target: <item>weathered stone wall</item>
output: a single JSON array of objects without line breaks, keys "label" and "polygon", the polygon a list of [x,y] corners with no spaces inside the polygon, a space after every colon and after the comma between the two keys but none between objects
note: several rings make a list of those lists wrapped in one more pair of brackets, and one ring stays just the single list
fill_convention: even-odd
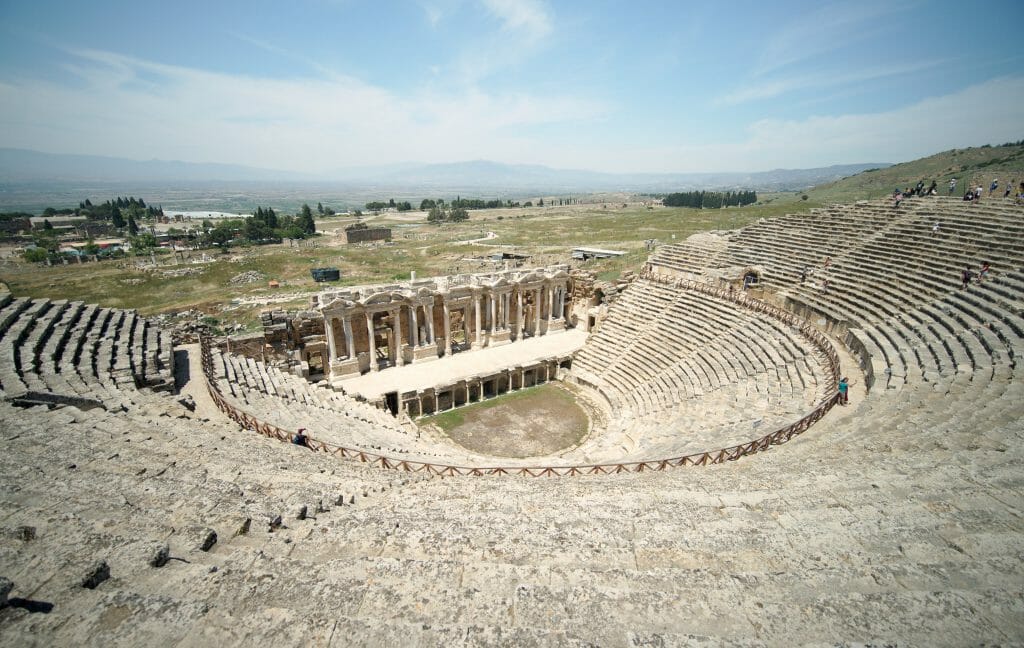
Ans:
[{"label": "weathered stone wall", "polygon": [[324,320],[320,313],[315,311],[296,311],[270,310],[260,314],[263,332],[249,341],[247,336],[239,349],[234,348],[235,338],[232,339],[232,352],[259,359],[281,362],[294,360],[298,357],[294,352],[314,343],[325,341]]},{"label": "weathered stone wall", "polygon": [[369,228],[365,229],[350,229],[345,231],[346,243],[350,244],[355,243],[382,240],[391,240],[392,234],[390,228]]},{"label": "weathered stone wall", "polygon": [[264,360],[264,355],[265,337],[263,333],[254,333],[245,335],[233,336],[229,337],[225,346],[230,352],[260,360]]},{"label": "weathered stone wall", "polygon": [[574,325],[584,324],[586,329],[590,330],[590,319],[597,325],[607,312],[607,306],[615,301],[618,295],[636,279],[635,274],[631,271],[625,271],[615,282],[599,281],[594,274],[585,270],[575,269],[571,272],[572,282],[572,290],[571,294],[572,304],[570,315]]}]

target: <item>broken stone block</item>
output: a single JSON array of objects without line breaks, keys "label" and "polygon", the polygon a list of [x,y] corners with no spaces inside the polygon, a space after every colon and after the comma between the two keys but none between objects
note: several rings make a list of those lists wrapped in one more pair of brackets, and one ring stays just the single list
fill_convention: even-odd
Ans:
[{"label": "broken stone block", "polygon": [[164,566],[168,562],[170,555],[170,550],[168,544],[163,544],[154,548],[149,558],[148,563],[151,566],[157,568]]},{"label": "broken stone block", "polygon": [[234,536],[244,535],[248,534],[250,529],[251,523],[251,518],[246,518],[239,526],[237,530],[235,531]]},{"label": "broken stone block", "polygon": [[81,582],[82,587],[90,589],[94,589],[100,584],[110,578],[110,569],[106,561],[97,561],[88,568]]},{"label": "broken stone block", "polygon": [[5,577],[0,577],[0,607],[4,607],[7,605],[9,593],[13,590],[13,582],[9,579]]},{"label": "broken stone block", "polygon": [[199,546],[200,550],[205,552],[211,549],[217,541],[217,533],[211,529],[204,529],[201,536],[201,541]]}]

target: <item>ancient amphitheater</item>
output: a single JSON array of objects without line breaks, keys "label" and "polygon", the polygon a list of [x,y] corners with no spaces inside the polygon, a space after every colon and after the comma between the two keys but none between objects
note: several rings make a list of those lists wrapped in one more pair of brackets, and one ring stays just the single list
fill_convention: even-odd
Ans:
[{"label": "ancient amphitheater", "polygon": [[[1008,202],[966,203],[931,197],[907,201],[896,213],[889,202],[836,206],[660,246],[571,360],[548,363],[542,377],[570,383],[593,407],[592,431],[580,445],[549,456],[512,460],[483,456],[455,446],[361,400],[229,351],[214,341],[173,349],[168,335],[134,313],[75,302],[0,297],[0,372],[2,429],[0,535],[0,643],[7,645],[548,645],[655,646],[700,645],[1018,645],[1024,642],[1024,471],[1022,467],[1022,386],[1015,356],[1024,348],[1024,211]],[[447,403],[488,396],[487,384],[453,386]],[[960,272],[991,261],[988,280],[961,288]],[[836,408],[836,382],[844,374],[855,380],[850,406]],[[313,451],[283,441],[299,426],[309,427]],[[527,373],[502,370],[504,390],[522,387]],[[748,274],[758,279],[749,291],[728,282]]]}]

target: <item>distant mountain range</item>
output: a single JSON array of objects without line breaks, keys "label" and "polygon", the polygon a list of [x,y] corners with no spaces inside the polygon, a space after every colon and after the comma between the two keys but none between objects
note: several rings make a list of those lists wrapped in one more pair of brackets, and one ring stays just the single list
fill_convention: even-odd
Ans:
[{"label": "distant mountain range", "polygon": [[47,181],[128,182],[235,181],[299,181],[315,179],[314,177],[290,172],[263,169],[239,165],[158,160],[137,160],[114,157],[67,154],[54,154],[24,149],[0,148],[0,182],[43,182]]},{"label": "distant mountain range", "polygon": [[810,169],[780,169],[762,172],[678,173],[606,173],[582,170],[556,169],[539,165],[516,165],[484,160],[435,164],[400,164],[342,169],[328,175],[316,175],[236,165],[157,160],[144,161],[102,156],[53,154],[21,149],[0,148],[0,183],[89,182],[115,183],[204,182],[305,182],[380,190],[399,189],[407,191],[415,189],[491,193],[638,191],[663,192],[702,189],[752,189],[764,191],[801,190],[871,169],[889,167],[889,163],[861,163]]}]

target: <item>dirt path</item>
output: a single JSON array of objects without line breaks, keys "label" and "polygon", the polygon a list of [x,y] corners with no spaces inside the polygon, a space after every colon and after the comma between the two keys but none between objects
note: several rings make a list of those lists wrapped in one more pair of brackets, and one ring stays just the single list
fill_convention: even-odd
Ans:
[{"label": "dirt path", "polygon": [[460,241],[453,242],[453,245],[466,245],[478,243],[485,241],[491,240],[497,238],[497,234],[492,231],[488,231],[484,237],[475,239]]}]

